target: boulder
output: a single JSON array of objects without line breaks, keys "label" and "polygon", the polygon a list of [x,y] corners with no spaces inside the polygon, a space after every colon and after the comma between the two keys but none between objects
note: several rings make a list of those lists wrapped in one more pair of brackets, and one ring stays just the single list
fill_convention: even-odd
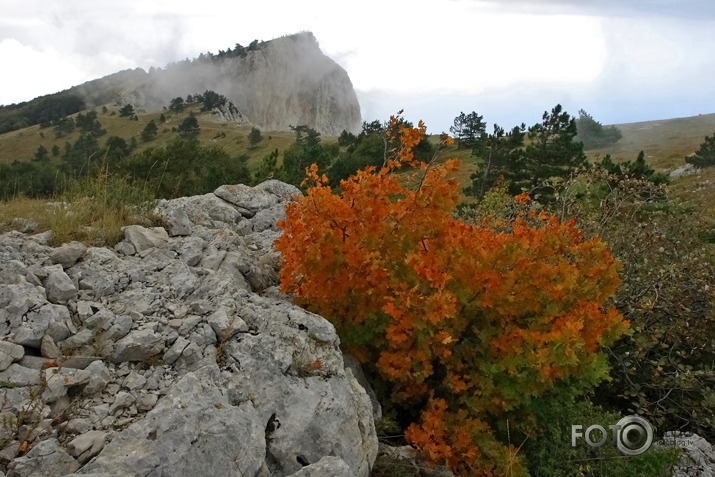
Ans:
[{"label": "boulder", "polygon": [[87,246],[79,242],[74,241],[63,245],[57,248],[50,254],[49,258],[53,263],[62,265],[64,268],[68,268],[74,265],[82,256],[87,251]]}]

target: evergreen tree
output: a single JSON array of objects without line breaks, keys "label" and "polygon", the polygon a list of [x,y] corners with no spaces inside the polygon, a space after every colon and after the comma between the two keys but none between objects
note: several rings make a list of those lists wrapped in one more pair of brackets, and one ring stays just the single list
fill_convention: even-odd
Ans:
[{"label": "evergreen tree", "polygon": [[143,128],[141,135],[142,141],[147,142],[155,139],[158,133],[158,128],[154,120],[152,120]]},{"label": "evergreen tree", "polygon": [[106,150],[106,158],[111,162],[117,162],[122,159],[126,157],[130,154],[131,150],[130,146],[123,138],[116,136],[112,136],[107,139],[105,146]]},{"label": "evergreen tree", "polygon": [[321,143],[320,133],[306,125],[300,125],[298,126],[291,126],[291,130],[295,133],[296,138],[294,143],[284,152],[283,169],[284,180],[295,185],[301,184],[305,176],[305,171],[307,167],[314,163],[322,170],[326,170],[330,163],[331,159],[330,155]]},{"label": "evergreen tree", "polygon": [[177,130],[180,136],[187,139],[197,138],[200,131],[199,123],[196,117],[192,113],[182,121],[178,126]]},{"label": "evergreen tree", "polygon": [[558,104],[549,112],[544,112],[541,123],[538,123],[528,129],[528,145],[521,156],[517,167],[510,173],[511,187],[511,192],[516,193],[525,191],[531,194],[538,194],[540,201],[550,201],[552,188],[546,182],[553,178],[565,178],[576,169],[587,165],[586,157],[583,151],[583,143],[574,141],[577,132],[576,121]]},{"label": "evergreen tree", "polygon": [[454,120],[453,126],[450,127],[450,131],[457,140],[458,149],[464,147],[471,148],[474,144],[486,131],[486,124],[483,120],[483,116],[474,111],[468,114],[462,112]]},{"label": "evergreen tree", "polygon": [[493,134],[483,133],[475,142],[472,148],[472,154],[478,157],[481,162],[480,170],[471,175],[472,185],[465,190],[466,193],[482,199],[487,191],[499,181],[508,178],[519,165],[523,152],[525,124],[515,127],[508,133],[501,127],[495,124]]},{"label": "evergreen tree", "polygon": [[177,97],[172,99],[170,103],[169,110],[174,111],[172,112],[178,113],[182,112],[185,108],[186,106],[183,98],[179,97]]},{"label": "evergreen tree", "polygon": [[622,138],[622,132],[614,126],[604,127],[585,111],[582,108],[579,112],[579,118],[575,120],[578,133],[575,139],[582,142],[586,149],[602,147],[613,144]]},{"label": "evergreen tree", "polygon": [[135,115],[135,111],[132,105],[130,104],[126,104],[125,106],[121,108],[119,112],[121,118],[122,117],[132,117]]},{"label": "evergreen tree", "polygon": [[249,144],[253,147],[255,147],[263,138],[259,129],[255,127],[252,127],[252,128],[248,135]]},{"label": "evergreen tree", "polygon": [[686,157],[686,162],[702,168],[715,165],[715,133],[711,136],[706,136],[703,143],[701,143],[699,149],[693,155]]},{"label": "evergreen tree", "polygon": [[41,145],[37,148],[37,150],[33,158],[34,161],[42,162],[46,162],[50,160],[49,156],[49,152],[47,148],[45,146]]}]

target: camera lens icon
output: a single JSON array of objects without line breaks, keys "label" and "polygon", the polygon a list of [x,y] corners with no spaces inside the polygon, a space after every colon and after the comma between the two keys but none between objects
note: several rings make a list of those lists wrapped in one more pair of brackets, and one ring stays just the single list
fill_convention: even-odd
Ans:
[{"label": "camera lens icon", "polygon": [[641,417],[635,415],[623,417],[614,427],[616,439],[616,446],[623,454],[633,456],[640,455],[649,449],[653,441],[653,431],[650,423]]}]

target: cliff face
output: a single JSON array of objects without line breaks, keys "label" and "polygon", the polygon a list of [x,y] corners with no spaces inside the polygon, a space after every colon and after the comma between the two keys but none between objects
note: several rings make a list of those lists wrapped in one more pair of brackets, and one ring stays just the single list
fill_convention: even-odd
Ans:
[{"label": "cliff face", "polygon": [[307,125],[326,135],[338,135],[344,130],[358,132],[361,126],[360,106],[346,71],[331,59],[322,53],[313,33],[301,33],[261,43],[254,49],[245,52],[245,56],[216,57],[175,64],[161,70],[153,70],[142,79],[134,82],[130,90],[125,89],[122,95],[124,101],[146,111],[156,111],[169,104],[172,99],[211,90],[223,95],[235,105],[246,120],[264,130],[289,130],[290,126]]}]

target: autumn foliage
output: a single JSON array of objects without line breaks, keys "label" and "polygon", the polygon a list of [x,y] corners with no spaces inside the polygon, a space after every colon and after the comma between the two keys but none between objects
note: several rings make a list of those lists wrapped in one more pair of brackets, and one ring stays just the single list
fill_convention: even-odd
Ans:
[{"label": "autumn foliage", "polygon": [[[500,475],[508,469],[516,476],[523,470],[515,448],[497,441],[489,424],[491,419],[527,405],[532,398],[545,394],[563,379],[572,378],[591,386],[608,375],[600,347],[613,342],[628,326],[621,315],[606,303],[619,286],[617,263],[601,239],[586,240],[571,222],[563,223],[547,213],[530,210],[528,195],[515,198],[519,212],[509,221],[488,220],[476,227],[452,218],[452,211],[460,199],[458,182],[447,177],[458,168],[458,160],[438,165],[414,162],[411,149],[424,137],[424,124],[415,127],[388,128],[394,148],[387,152],[383,168],[368,167],[340,184],[340,194],[333,191],[315,166],[307,171],[311,188],[287,207],[287,218],[279,224],[285,234],[275,243],[283,258],[281,282],[284,291],[294,294],[298,303],[332,321],[346,349],[367,364],[374,364],[379,375],[391,385],[393,402],[421,408],[421,419],[407,428],[406,437],[433,462],[445,463],[460,475]],[[413,174],[396,174],[397,170],[409,164]]]}]

